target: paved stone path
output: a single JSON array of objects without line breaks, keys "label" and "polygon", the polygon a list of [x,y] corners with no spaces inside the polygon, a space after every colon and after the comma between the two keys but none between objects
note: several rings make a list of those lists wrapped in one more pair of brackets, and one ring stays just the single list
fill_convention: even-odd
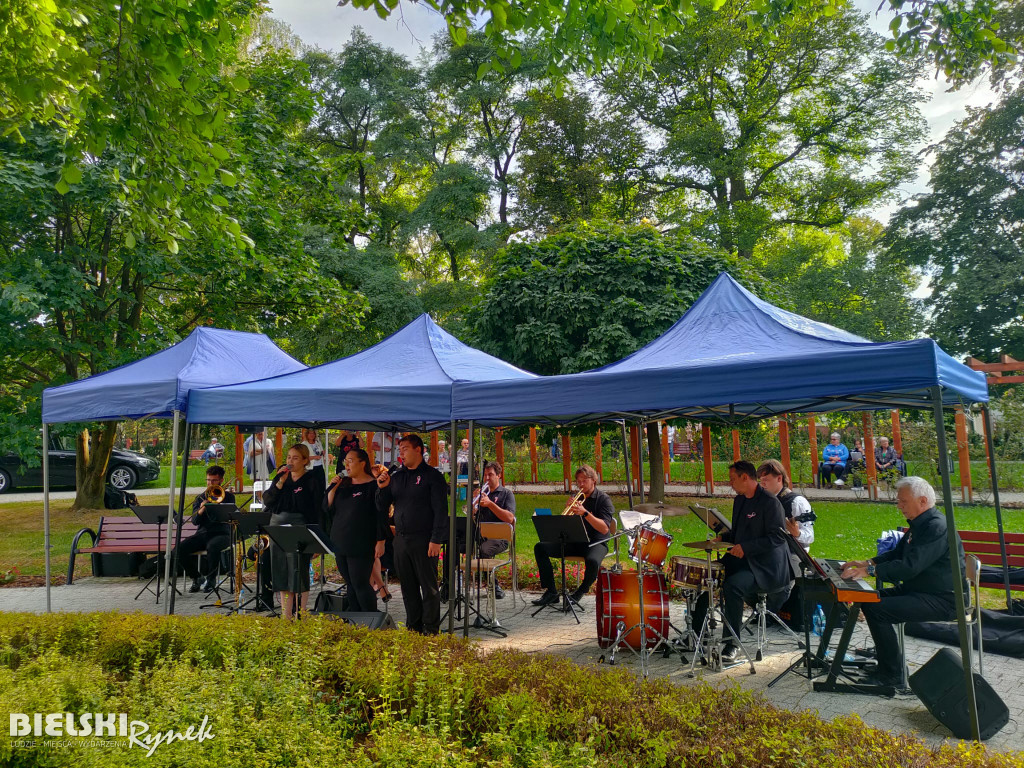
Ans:
[{"label": "paved stone path", "polygon": [[[766,686],[800,654],[793,639],[777,627],[770,630],[764,660],[755,664],[756,674],[751,675],[746,664],[715,674],[698,665],[694,678],[675,653],[666,659],[659,652],[650,659],[649,677],[665,678],[684,686],[699,680],[715,686],[735,685],[761,693],[767,701],[789,710],[811,710],[828,719],[856,712],[868,725],[898,733],[913,734],[932,746],[954,738],[913,695],[900,695],[892,699],[863,695],[815,693],[806,678],[790,673],[771,689]],[[498,619],[509,635],[503,639],[483,629],[469,628],[469,637],[485,650],[506,647],[529,653],[550,653],[564,655],[583,665],[601,665],[609,654],[597,645],[595,596],[585,597],[579,625],[569,616],[549,609],[532,618],[535,607],[509,594],[497,603]],[[158,606],[150,593],[134,601],[142,583],[134,578],[83,578],[71,585],[52,588],[52,609],[57,612],[134,611],[163,614],[164,592]],[[985,677],[1010,709],[1011,722],[986,744],[999,751],[1024,750],[1024,661],[989,653],[985,657]],[[0,589],[0,611],[44,612],[46,608],[44,588]],[[907,637],[907,656],[911,673],[928,660],[941,645]],[[208,596],[186,593],[176,599],[177,615],[198,615]],[[397,622],[402,623],[405,617],[399,586],[392,585],[393,598],[386,606]],[[640,675],[640,660],[630,651],[619,653],[616,663]],[[864,623],[858,624],[851,648],[871,645]],[[683,602],[671,603],[672,625],[685,627]],[[462,622],[458,622],[455,633],[462,634]],[[538,595],[526,593],[526,601]]]}]

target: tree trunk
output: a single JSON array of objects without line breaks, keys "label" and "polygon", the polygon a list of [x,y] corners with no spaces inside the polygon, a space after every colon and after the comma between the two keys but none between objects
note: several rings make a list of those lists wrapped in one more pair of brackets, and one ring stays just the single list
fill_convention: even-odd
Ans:
[{"label": "tree trunk", "polygon": [[107,468],[117,431],[117,422],[106,422],[92,441],[88,429],[82,431],[76,438],[76,496],[70,511],[104,509],[104,492]]},{"label": "tree trunk", "polygon": [[664,469],[659,426],[659,422],[648,422],[646,426],[648,446],[648,460],[650,474],[649,493],[648,501],[653,502],[664,501],[665,496]]}]

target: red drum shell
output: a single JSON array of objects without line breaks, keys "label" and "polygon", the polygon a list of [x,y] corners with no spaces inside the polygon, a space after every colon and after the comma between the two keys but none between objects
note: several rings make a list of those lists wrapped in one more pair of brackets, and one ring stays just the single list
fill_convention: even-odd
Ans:
[{"label": "red drum shell", "polygon": [[643,559],[646,565],[660,568],[665,563],[673,537],[665,532],[642,526],[630,549],[630,557],[639,563],[638,545],[643,554]]},{"label": "red drum shell", "polygon": [[[603,568],[599,571],[597,595],[597,621],[598,643],[602,649],[610,647],[616,638],[619,623],[623,622],[626,629],[640,623],[639,584],[636,570],[616,572]],[[660,639],[669,637],[669,600],[664,573],[647,571],[643,574],[644,604],[644,620],[653,630],[647,630],[645,647],[652,648]],[[641,631],[637,628],[625,635],[623,643],[635,649],[640,649]]]}]

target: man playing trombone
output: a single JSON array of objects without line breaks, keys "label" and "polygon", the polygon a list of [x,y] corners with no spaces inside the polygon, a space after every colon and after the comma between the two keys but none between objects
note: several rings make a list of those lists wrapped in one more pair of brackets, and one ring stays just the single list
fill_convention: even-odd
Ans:
[{"label": "man playing trombone", "polygon": [[[205,593],[213,592],[216,581],[216,575],[222,552],[231,546],[231,530],[227,523],[211,521],[206,514],[206,503],[226,503],[233,504],[235,500],[234,494],[222,487],[225,474],[225,468],[215,465],[206,469],[206,482],[207,490],[197,496],[193,502],[190,522],[198,527],[197,532],[181,542],[178,552],[178,562],[182,563],[186,575],[193,579],[189,592],[197,592],[202,588]],[[206,550],[205,565],[201,572],[195,553]],[[205,577],[205,584],[201,583]]]},{"label": "man playing trombone", "polygon": [[[566,544],[565,555],[585,558],[585,571],[582,584],[569,598],[577,603],[588,592],[597,579],[601,563],[608,552],[607,538],[614,520],[614,506],[609,496],[595,487],[598,477],[596,471],[588,465],[580,465],[575,474],[575,482],[580,491],[562,513],[582,516],[590,544]],[[550,559],[560,557],[561,549],[559,544],[539,542],[535,547],[535,553],[541,585],[547,590],[533,603],[540,606],[556,603],[560,599],[555,587],[554,572]]]}]

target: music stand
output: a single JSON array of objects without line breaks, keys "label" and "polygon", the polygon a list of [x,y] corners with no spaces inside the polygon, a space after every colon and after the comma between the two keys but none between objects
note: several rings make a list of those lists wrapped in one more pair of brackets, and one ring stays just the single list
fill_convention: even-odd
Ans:
[{"label": "music stand", "polygon": [[335,550],[329,538],[318,525],[289,525],[268,525],[265,530],[270,539],[285,552],[295,556],[295,566],[296,584],[300,583],[301,573],[301,555],[308,555],[312,557],[318,555],[335,554]]},{"label": "music stand", "polygon": [[724,517],[717,509],[698,505],[688,505],[690,510],[710,529],[716,534],[732,530],[731,522]]},{"label": "music stand", "polygon": [[[159,549],[160,544],[163,540],[162,533],[162,526],[167,523],[168,515],[168,507],[156,505],[137,505],[129,507],[136,516],[143,524],[157,525],[158,564],[160,560],[159,556],[161,553]],[[156,604],[159,604],[160,594],[160,580],[161,570],[159,564],[156,571],[136,596],[135,601],[147,590],[156,595]],[[156,580],[155,594],[150,586]]]},{"label": "music stand", "polygon": [[[212,524],[227,524],[231,529],[229,551],[234,556],[236,546],[241,537],[238,536],[238,518],[245,515],[238,507],[235,502],[222,502],[218,503],[206,503],[203,513]],[[225,608],[229,610],[233,610],[231,606],[223,604],[220,587],[226,580],[230,580],[233,592],[235,568],[232,561],[224,578],[217,580],[216,573],[219,573],[221,563],[217,563],[215,571],[213,592],[217,602],[200,605],[200,609],[211,608]],[[220,557],[224,557],[222,552]]]},{"label": "music stand", "polygon": [[803,676],[798,669],[802,664],[805,668],[806,678],[810,681],[815,677],[814,668],[827,669],[828,665],[824,660],[811,650],[810,631],[810,626],[811,621],[807,611],[807,596],[811,573],[817,573],[817,567],[806,549],[791,537],[787,536],[787,542],[791,552],[796,556],[799,562],[800,572],[796,585],[801,591],[800,601],[801,621],[803,626],[804,642],[803,653],[766,686],[771,688],[790,672]]},{"label": "music stand", "polygon": [[566,588],[565,544],[584,544],[592,546],[581,515],[540,516],[535,514],[532,518],[540,542],[544,544],[558,544],[561,564],[561,592],[562,604],[557,608],[555,602],[542,606],[531,615],[535,616],[547,607],[565,613],[571,612],[578,624],[581,623],[569,597]]}]

